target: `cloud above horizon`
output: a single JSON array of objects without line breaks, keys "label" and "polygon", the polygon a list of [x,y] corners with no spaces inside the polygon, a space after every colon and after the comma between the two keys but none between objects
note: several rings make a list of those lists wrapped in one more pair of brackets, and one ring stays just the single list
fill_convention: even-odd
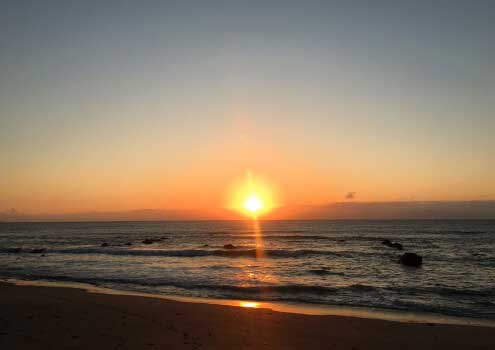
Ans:
[{"label": "cloud above horizon", "polygon": [[345,197],[345,199],[350,200],[351,200],[355,199],[356,195],[356,192],[348,192]]},{"label": "cloud above horizon", "polygon": [[414,219],[495,219],[495,201],[491,200],[484,201],[405,201],[383,202],[338,202],[320,206],[310,206],[302,208],[298,216],[304,219]]}]

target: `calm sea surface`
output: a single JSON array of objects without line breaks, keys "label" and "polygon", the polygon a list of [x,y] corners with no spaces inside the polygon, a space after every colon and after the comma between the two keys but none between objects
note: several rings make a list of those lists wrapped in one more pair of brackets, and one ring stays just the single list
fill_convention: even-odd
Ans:
[{"label": "calm sea surface", "polygon": [[[347,305],[399,310],[433,312],[445,315],[495,319],[495,221],[281,221],[261,222],[257,228],[252,222],[232,221],[204,221],[200,222],[126,222],[104,223],[0,223],[0,276],[12,278],[81,282],[115,289],[185,296],[219,298],[302,302],[329,305]],[[402,252],[414,252],[423,256],[423,268],[406,268],[397,263]],[[384,238],[404,244],[404,251],[399,251],[381,244]],[[143,244],[146,239],[157,240],[151,244]],[[41,248],[47,251],[34,253],[32,249]],[[235,245],[235,249],[224,249],[227,244]]]}]

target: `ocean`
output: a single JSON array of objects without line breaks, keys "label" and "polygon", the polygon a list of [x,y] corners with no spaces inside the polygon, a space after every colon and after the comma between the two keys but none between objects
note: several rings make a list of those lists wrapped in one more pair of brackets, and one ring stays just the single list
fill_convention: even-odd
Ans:
[{"label": "ocean", "polygon": [[[443,315],[495,320],[495,221],[430,220],[426,221],[408,221],[239,221],[44,223],[0,223],[0,277],[18,279],[84,283],[119,290],[188,297],[250,300],[358,307],[413,312],[426,312]],[[398,261],[403,252],[413,252],[423,256],[423,265],[419,268],[402,266]],[[403,251],[382,244],[384,238],[402,244]]]}]

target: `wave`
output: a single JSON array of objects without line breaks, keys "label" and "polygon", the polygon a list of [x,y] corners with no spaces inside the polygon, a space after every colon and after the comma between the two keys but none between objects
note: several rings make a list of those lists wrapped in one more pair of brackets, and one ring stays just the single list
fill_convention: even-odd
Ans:
[{"label": "wave", "polygon": [[[353,259],[360,258],[379,258],[385,261],[396,261],[399,255],[396,251],[386,249],[379,251],[362,251],[350,250],[342,251],[307,249],[296,249],[292,250],[282,249],[266,249],[262,250],[239,248],[230,250],[222,249],[174,249],[170,250],[160,249],[136,249],[120,247],[110,247],[106,248],[98,247],[78,247],[80,248],[49,249],[49,248],[42,250],[30,248],[0,248],[0,254],[15,254],[35,256],[40,254],[87,255],[105,255],[127,257],[146,257],[199,258],[205,257],[241,258],[302,259],[308,257],[319,257]],[[495,266],[495,257],[475,255],[473,256],[457,256],[451,257],[440,254],[436,254],[432,259],[438,262],[457,262],[455,261],[470,262],[482,266]],[[307,271],[309,273],[322,276],[326,275],[337,274],[330,271],[322,271],[316,269]]]},{"label": "wave", "polygon": [[330,271],[326,269],[311,269],[307,271],[308,273],[320,276],[333,275],[340,276],[344,276],[345,274],[341,272],[336,272]]},{"label": "wave", "polygon": [[76,249],[72,250],[62,250],[61,253],[84,254],[91,253],[117,255],[155,256],[170,257],[200,257],[211,256],[231,258],[250,257],[255,257],[262,256],[274,258],[294,258],[313,255],[338,256],[345,256],[345,254],[330,251],[306,249],[295,250],[271,249],[260,250],[254,249],[241,249],[225,250],[221,249],[211,250],[196,249],[176,250],[142,250],[138,249],[132,250],[110,249],[106,250],[98,249]]},{"label": "wave", "polygon": [[[157,278],[137,279],[90,277],[54,276],[42,274],[22,274],[2,273],[2,277],[9,278],[19,278],[33,280],[47,280],[65,282],[75,282],[96,285],[114,284],[121,285],[131,285],[147,287],[171,287],[189,290],[207,290],[229,292],[240,295],[251,295],[262,299],[262,296],[270,294],[291,295],[303,294],[312,295],[332,295],[352,293],[384,293],[391,292],[400,293],[400,295],[426,295],[467,297],[484,298],[491,298],[495,296],[495,288],[486,288],[478,290],[459,289],[446,287],[380,287],[363,284],[354,284],[343,286],[325,286],[298,284],[274,285],[248,286],[192,283],[183,281],[170,281]],[[485,304],[494,302],[490,300],[479,299],[478,301]]]},{"label": "wave", "polygon": [[[308,232],[308,230],[300,229],[294,229],[290,230],[286,229],[261,229],[262,234],[278,233],[293,234],[304,233]],[[240,233],[244,234],[245,235],[256,234],[256,231],[251,230],[247,230],[245,231],[241,231]],[[231,234],[234,232],[230,231],[225,231],[221,233],[227,234]],[[240,232],[238,230],[237,233],[239,233]]]},{"label": "wave", "polygon": [[[101,248],[69,248],[65,249],[47,249],[42,253],[71,254],[101,254],[119,256],[145,256],[168,257],[205,257],[210,256],[231,258],[252,257],[287,258],[294,258],[310,256],[322,256],[350,258],[359,255],[375,255],[391,256],[390,252],[384,251],[383,253],[369,252],[364,252],[338,251],[340,252],[325,250],[303,249],[292,250],[276,249],[266,249],[262,250],[252,249],[234,249],[230,250],[218,249],[213,250],[199,249],[168,250],[150,249]],[[2,248],[0,252],[5,254],[20,253],[31,253],[31,249],[9,248]]]},{"label": "wave", "polygon": [[459,235],[478,234],[486,234],[490,232],[485,231],[479,231],[473,230],[475,231],[467,230],[437,230],[439,231],[433,230],[426,230],[428,231],[424,231],[424,233],[436,235],[450,235],[448,234],[455,235]]},{"label": "wave", "polygon": [[385,287],[384,289],[389,291],[420,295],[429,294],[441,296],[452,297],[495,297],[495,288],[486,288],[478,290],[460,289],[453,288],[447,287],[407,287],[403,288],[397,287]]},{"label": "wave", "polygon": [[[312,240],[336,240],[336,238],[335,237],[331,237],[318,235],[274,235],[266,234],[265,231],[262,235],[263,240],[264,239],[270,239],[277,240],[275,239],[286,240],[307,240],[305,239]],[[229,238],[248,238],[253,237],[255,236],[254,232],[253,234],[235,234],[229,235]]]},{"label": "wave", "polygon": [[[187,231],[188,234],[193,235],[228,235],[251,236],[257,234],[257,232],[251,229],[245,229],[247,230],[239,229],[234,229],[230,230],[211,230],[191,231]],[[275,234],[279,233],[286,234],[294,234],[307,233],[309,230],[299,229],[286,230],[282,229],[261,229],[262,234],[271,234],[271,233]]]},{"label": "wave", "polygon": [[340,287],[305,285],[294,284],[282,285],[248,286],[228,285],[206,284],[197,284],[185,282],[173,281],[167,281],[159,279],[125,279],[121,278],[87,277],[55,276],[40,274],[27,274],[23,275],[15,274],[3,273],[3,278],[19,278],[33,280],[44,280],[64,282],[74,282],[95,285],[116,284],[155,287],[173,287],[182,289],[193,290],[197,289],[230,292],[238,294],[247,295],[282,294],[292,295],[290,294],[326,295],[335,294],[341,291],[350,290],[348,291],[367,292],[376,289],[375,287],[358,284]]},{"label": "wave", "polygon": [[[295,240],[293,241],[308,240],[326,241],[337,242],[349,242],[353,241],[368,242],[375,242],[382,241],[385,237],[371,236],[337,236],[315,235],[288,234],[283,235],[268,234],[264,231],[261,236],[263,240]],[[250,233],[248,234],[230,234],[227,238],[238,239],[242,239],[254,237],[257,235],[254,233]],[[394,239],[393,237],[388,239]]]}]

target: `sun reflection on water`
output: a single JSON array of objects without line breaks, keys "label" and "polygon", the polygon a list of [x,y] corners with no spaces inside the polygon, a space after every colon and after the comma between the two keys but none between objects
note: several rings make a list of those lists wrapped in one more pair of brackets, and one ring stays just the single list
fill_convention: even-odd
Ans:
[{"label": "sun reflection on water", "polygon": [[239,302],[239,306],[249,308],[257,308],[259,305],[259,303],[257,302],[241,301]]}]

